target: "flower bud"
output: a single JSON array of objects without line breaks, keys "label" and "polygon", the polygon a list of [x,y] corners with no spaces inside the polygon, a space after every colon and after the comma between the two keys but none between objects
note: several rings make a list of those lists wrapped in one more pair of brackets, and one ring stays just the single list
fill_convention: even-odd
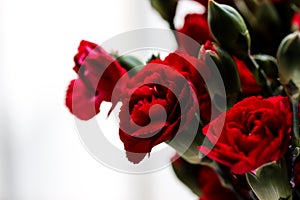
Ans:
[{"label": "flower bud", "polygon": [[266,74],[267,78],[277,80],[278,78],[278,69],[277,62],[275,58],[269,55],[263,54],[257,54],[259,55],[254,55],[254,59],[263,71]]},{"label": "flower bud", "polygon": [[[261,1],[253,0],[248,0],[244,1],[239,1],[236,5],[238,9],[244,17],[244,19],[248,22],[250,27],[256,32],[272,34],[277,34],[277,33],[273,31],[279,31],[281,22],[277,11],[273,3],[269,0],[259,0]],[[264,23],[263,27],[262,25],[262,20]]]},{"label": "flower bud", "polygon": [[[298,31],[291,34],[290,34],[284,38],[280,45],[277,53],[278,67],[280,81],[283,85],[287,85],[291,83],[296,87],[298,91],[296,92],[299,92],[300,84],[300,32]],[[292,91],[288,91],[286,92],[290,93]]]},{"label": "flower bud", "polygon": [[208,8],[208,17],[209,27],[212,34],[216,41],[225,49],[231,54],[235,55],[238,57],[243,58],[248,56],[250,52],[250,44],[251,42],[249,32],[244,21],[242,17],[234,8],[227,5],[215,3],[213,0],[210,0]]},{"label": "flower bud", "polygon": [[[236,102],[241,92],[241,85],[239,76],[237,68],[235,62],[231,56],[217,45],[216,44],[209,41],[207,41],[206,44],[201,47],[199,55],[200,59],[204,60],[208,65],[209,67],[209,61],[207,60],[207,56],[211,56],[210,57],[216,65],[222,77],[226,91],[226,94],[228,107],[232,107]],[[217,94],[219,90],[215,89],[212,91]]]}]

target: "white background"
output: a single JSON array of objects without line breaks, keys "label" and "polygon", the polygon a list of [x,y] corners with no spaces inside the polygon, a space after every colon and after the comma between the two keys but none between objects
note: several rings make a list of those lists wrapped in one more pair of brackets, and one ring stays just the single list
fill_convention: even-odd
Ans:
[{"label": "white background", "polygon": [[147,175],[130,175],[117,172],[105,167],[92,158],[82,145],[77,133],[73,117],[64,105],[65,91],[70,80],[77,77],[72,70],[74,57],[80,40],[84,39],[100,44],[114,35],[137,28],[148,27],[167,28],[167,24],[161,20],[157,13],[151,10],[148,0],[75,0],[71,1],[51,0],[0,0],[0,56],[0,181],[0,200],[97,200],[101,199],[124,200],[181,200],[198,199],[190,191],[177,180],[171,168]]}]

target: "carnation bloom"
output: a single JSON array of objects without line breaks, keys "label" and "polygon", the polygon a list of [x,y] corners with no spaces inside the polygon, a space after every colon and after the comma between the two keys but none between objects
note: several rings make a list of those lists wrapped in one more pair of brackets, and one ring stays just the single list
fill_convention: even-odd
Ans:
[{"label": "carnation bloom", "polygon": [[126,70],[122,68],[120,64],[115,60],[101,47],[93,43],[86,41],[81,41],[81,42],[78,48],[78,53],[74,56],[75,65],[73,69],[78,75],[78,79],[72,80],[68,88],[66,95],[66,104],[72,114],[73,113],[78,118],[83,120],[87,120],[93,117],[100,112],[100,105],[102,101],[111,101],[111,97],[113,90],[122,90],[124,84],[119,84],[119,87],[115,87],[119,79],[123,76],[127,76]]},{"label": "carnation bloom", "polygon": [[[198,106],[198,101],[201,101],[202,92],[205,87],[204,82],[198,71],[199,70],[209,78],[210,75],[207,67],[199,60],[186,54],[180,50],[170,54],[163,60],[157,59],[150,62],[140,71],[128,81],[126,89],[122,92],[121,96],[123,104],[120,111],[120,129],[119,134],[122,141],[127,152],[127,156],[130,161],[137,163],[144,158],[145,155],[150,152],[154,146],[172,139],[176,134],[180,134],[194,117],[196,111]],[[166,116],[163,116],[162,109],[164,109]]]},{"label": "carnation bloom", "polygon": [[[147,153],[149,153],[154,146],[171,139],[182,131],[194,117],[197,106],[197,99],[192,85],[191,85],[175,70],[170,69],[169,67],[158,63],[149,63],[135,76],[128,82],[128,86],[122,95],[122,105],[119,116],[120,120],[120,128],[119,132],[120,138],[124,144],[128,159],[133,163],[137,163],[141,161]],[[165,115],[162,114],[164,110]]]},{"label": "carnation bloom", "polygon": [[[289,144],[292,118],[292,114],[290,110],[290,105],[287,98],[278,96],[265,99],[261,97],[249,97],[236,104],[229,110],[203,128],[203,133],[209,140],[215,146],[211,149],[206,146],[199,146],[200,151],[212,159],[229,167],[234,174],[243,174],[251,171],[266,163],[279,160],[286,152]],[[219,118],[226,114],[226,117],[224,127],[219,127]]]}]

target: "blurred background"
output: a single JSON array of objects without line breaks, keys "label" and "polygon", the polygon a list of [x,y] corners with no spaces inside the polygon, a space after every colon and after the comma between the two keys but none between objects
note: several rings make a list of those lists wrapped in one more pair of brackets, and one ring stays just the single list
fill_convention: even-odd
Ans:
[{"label": "blurred background", "polygon": [[[124,200],[163,200],[167,199],[180,200],[193,200],[198,199],[176,178],[170,166],[153,174],[137,175],[119,173],[102,165],[93,158],[84,148],[77,133],[73,117],[64,105],[65,92],[70,80],[77,76],[72,69],[74,64],[73,59],[80,41],[84,39],[99,44],[112,37],[123,32],[145,27],[168,28],[168,26],[152,8],[147,0],[78,0],[68,1],[54,0],[50,1],[40,0],[0,0],[0,25],[1,29],[0,40],[0,153],[0,200],[97,200],[101,199]],[[175,23],[177,27],[183,25],[183,10]],[[189,8],[195,9],[193,5]]]}]

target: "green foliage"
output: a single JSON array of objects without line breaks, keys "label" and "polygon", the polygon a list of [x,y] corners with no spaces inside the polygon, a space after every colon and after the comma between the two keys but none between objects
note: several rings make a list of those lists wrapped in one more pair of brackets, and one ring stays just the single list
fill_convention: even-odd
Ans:
[{"label": "green foliage", "polygon": [[[206,66],[216,65],[224,82],[225,90],[226,92],[227,108],[231,108],[237,101],[242,89],[238,72],[235,62],[231,56],[224,50],[215,44],[214,46],[216,48],[216,52],[212,51],[205,51],[202,46],[202,49],[201,47],[200,59],[204,60],[204,62],[208,65]],[[218,88],[220,87],[216,86],[211,88],[211,92],[213,92],[213,97],[217,98],[219,94]],[[222,107],[218,106],[218,103],[217,99],[212,99],[215,104],[215,105],[221,112],[225,111]],[[214,85],[214,83],[212,80],[212,85]]]},{"label": "green foliage", "polygon": [[162,17],[164,19],[169,23],[171,29],[174,29],[173,19],[174,19],[176,12],[176,11],[178,0],[150,0],[151,4],[154,9],[158,11],[158,12]]},{"label": "green foliage", "polygon": [[128,55],[124,56],[126,55],[117,57],[117,60],[121,65],[124,68],[128,71],[129,71],[128,75],[132,76],[134,75],[143,68],[144,64],[144,63],[137,58],[133,56]]},{"label": "green foliage", "polygon": [[278,163],[273,162],[265,165],[257,169],[257,170],[255,174],[250,172],[246,174],[247,180],[250,186],[256,195],[260,200],[272,200],[287,199],[291,200],[292,196],[291,189],[288,178],[286,165],[284,160],[282,160]]},{"label": "green foliage", "polygon": [[182,181],[186,186],[190,188],[192,192],[196,194],[197,196],[201,196],[202,194],[201,188],[199,186],[198,181],[198,177],[197,175],[201,165],[195,165],[191,164],[180,158],[179,159],[178,161],[172,162],[172,166],[176,176],[178,177],[178,179]]},{"label": "green foliage", "polygon": [[226,50],[230,53],[237,56],[241,58],[247,57],[250,52],[250,45],[251,41],[249,32],[245,23],[242,17],[233,7],[223,4],[219,4],[214,2],[210,0],[208,8],[208,22],[210,30],[216,41]]}]

